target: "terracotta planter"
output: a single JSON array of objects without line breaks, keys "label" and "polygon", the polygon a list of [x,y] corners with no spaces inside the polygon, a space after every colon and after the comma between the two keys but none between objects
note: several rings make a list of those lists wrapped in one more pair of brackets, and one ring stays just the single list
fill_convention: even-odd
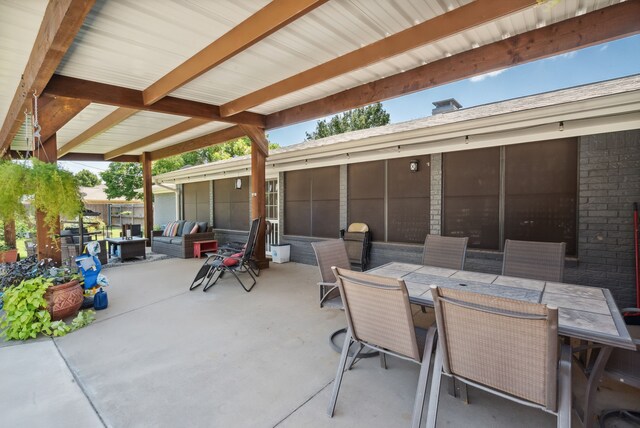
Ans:
[{"label": "terracotta planter", "polygon": [[17,256],[18,254],[17,249],[10,249],[12,250],[0,251],[0,263],[13,263],[17,261]]},{"label": "terracotta planter", "polygon": [[74,316],[78,313],[83,301],[83,291],[77,280],[75,280],[70,282],[49,287],[45,294],[45,298],[48,304],[48,309],[51,315],[53,321],[61,320],[70,316]]}]

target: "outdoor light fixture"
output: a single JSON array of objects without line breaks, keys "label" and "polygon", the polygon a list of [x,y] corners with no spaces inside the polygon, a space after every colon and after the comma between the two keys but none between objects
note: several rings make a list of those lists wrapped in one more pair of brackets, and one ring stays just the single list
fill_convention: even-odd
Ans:
[{"label": "outdoor light fixture", "polygon": [[241,178],[237,178],[235,182],[235,189],[241,189],[242,187],[242,180]]},{"label": "outdoor light fixture", "polygon": [[410,171],[413,172],[418,172],[419,166],[419,161],[417,160],[411,160],[410,163]]},{"label": "outdoor light fixture", "polygon": [[565,122],[561,121],[559,123],[559,131],[564,131],[564,123]]}]

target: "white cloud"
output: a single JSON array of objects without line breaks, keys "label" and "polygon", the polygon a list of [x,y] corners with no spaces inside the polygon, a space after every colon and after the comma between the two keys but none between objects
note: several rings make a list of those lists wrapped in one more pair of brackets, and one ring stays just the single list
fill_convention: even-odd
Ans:
[{"label": "white cloud", "polygon": [[577,54],[577,52],[575,51],[570,51],[572,52],[568,52],[561,55],[559,56],[562,58],[570,59],[576,56]]},{"label": "white cloud", "polygon": [[495,77],[501,74],[507,70],[505,69],[500,69],[502,70],[498,70],[483,74],[470,78],[471,83],[472,82],[479,82],[484,80],[487,78],[491,77]]}]

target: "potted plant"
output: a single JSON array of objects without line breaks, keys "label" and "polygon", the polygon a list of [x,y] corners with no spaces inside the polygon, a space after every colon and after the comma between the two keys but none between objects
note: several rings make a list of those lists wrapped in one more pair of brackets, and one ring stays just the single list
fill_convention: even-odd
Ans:
[{"label": "potted plant", "polygon": [[55,267],[51,259],[38,261],[34,255],[18,262],[0,267],[0,291],[10,295],[9,291],[23,283],[32,279],[41,278],[47,281],[44,297],[48,303],[47,308],[51,315],[52,320],[59,320],[76,314],[83,302],[83,290],[80,284],[81,275],[66,266],[59,268]]},{"label": "potted plant", "polygon": [[43,162],[32,158],[29,165],[25,162],[16,162],[8,160],[0,161],[0,220],[7,221],[26,217],[25,200],[30,200],[34,207],[44,213],[44,222],[52,238],[54,237],[59,225],[59,217],[63,216],[71,218],[76,217],[82,212],[83,206],[78,184],[72,173],[61,168],[56,164]]},{"label": "potted plant", "polygon": [[[13,339],[20,340],[36,337],[39,333],[56,336],[60,336],[90,323],[93,319],[93,311],[84,311],[77,313],[83,300],[83,291],[78,281],[80,276],[69,268],[56,268],[50,259],[45,261],[37,261],[35,256],[31,256],[16,263],[0,266],[0,291],[4,294],[2,298],[5,314],[0,322],[0,326],[3,330],[1,334],[5,336],[7,340]],[[61,319],[77,314],[70,326]]]},{"label": "potted plant", "polygon": [[3,243],[0,243],[0,263],[13,263],[17,261],[18,252],[16,248],[13,248]]}]

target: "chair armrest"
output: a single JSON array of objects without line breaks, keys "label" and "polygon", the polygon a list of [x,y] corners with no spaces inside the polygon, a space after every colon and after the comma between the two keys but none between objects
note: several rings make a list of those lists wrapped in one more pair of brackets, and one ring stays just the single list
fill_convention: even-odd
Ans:
[{"label": "chair armrest", "polygon": [[621,311],[621,313],[636,313],[640,314],[640,308],[633,308],[629,307],[631,308],[623,308]]}]

